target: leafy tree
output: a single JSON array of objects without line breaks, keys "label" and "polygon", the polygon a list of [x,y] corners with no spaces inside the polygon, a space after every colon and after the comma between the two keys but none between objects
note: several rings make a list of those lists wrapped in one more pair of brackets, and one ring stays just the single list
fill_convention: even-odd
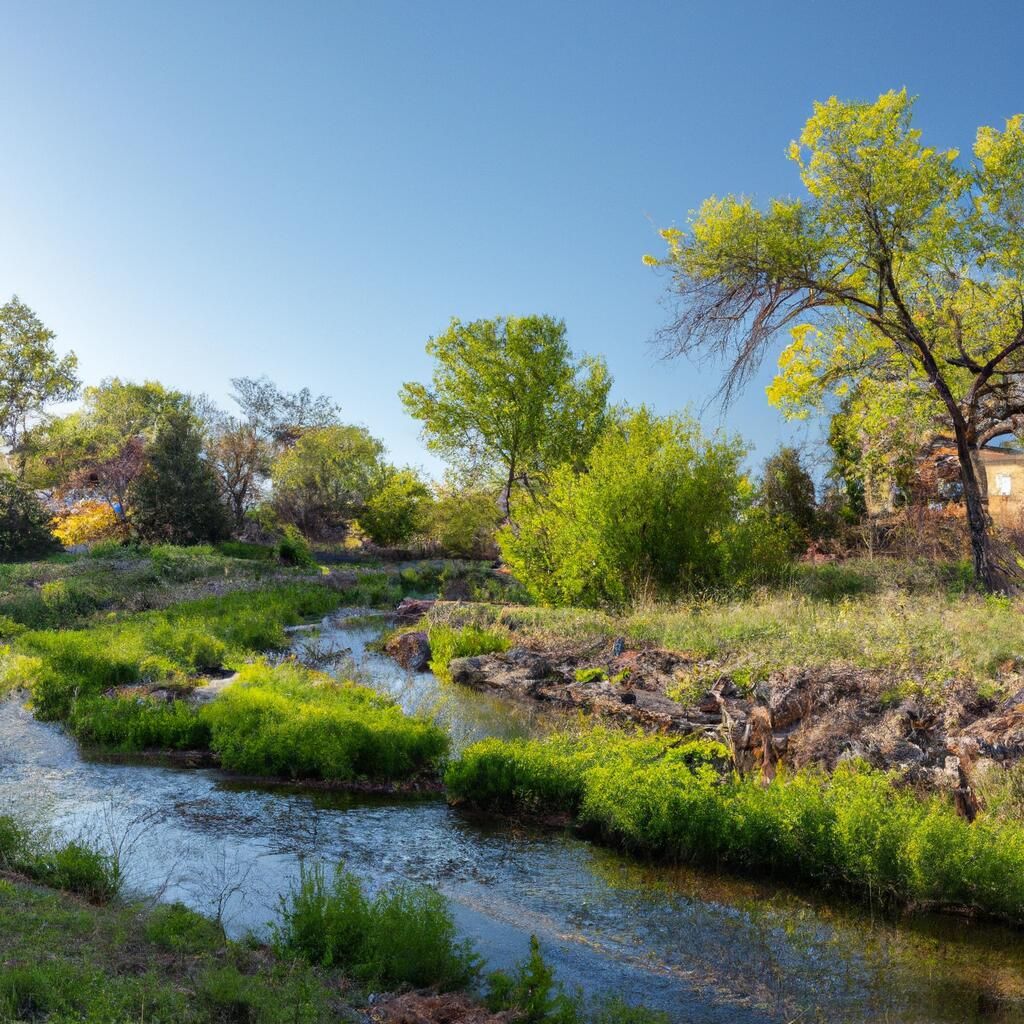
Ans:
[{"label": "leafy tree", "polygon": [[97,386],[84,389],[82,409],[33,430],[26,438],[27,478],[37,487],[84,500],[100,499],[106,502],[122,520],[127,520],[130,489],[145,467],[145,452],[167,415],[190,410],[188,397],[151,380],[140,384],[108,377]]},{"label": "leafy tree", "polygon": [[0,473],[0,559],[5,560],[38,556],[53,550],[59,546],[49,528],[49,514],[34,492],[9,473]]},{"label": "leafy tree", "polygon": [[195,418],[182,409],[167,414],[148,450],[145,468],[132,485],[129,498],[133,510],[132,521],[140,536],[147,540],[186,545],[221,540],[229,535],[227,515],[220,498],[220,490],[214,472],[202,456],[203,436]]},{"label": "leafy tree", "polygon": [[537,599],[554,604],[619,606],[650,597],[670,597],[678,591],[747,583],[779,573],[788,561],[788,537],[779,524],[753,506],[753,491],[741,469],[747,449],[737,438],[706,438],[695,421],[683,416],[658,417],[642,408],[623,411],[608,425],[591,452],[583,474],[565,464],[554,471],[544,497],[523,507],[517,531],[507,526],[498,534],[502,553],[515,575]]},{"label": "leafy tree", "polygon": [[489,487],[472,480],[461,480],[450,474],[436,490],[430,513],[429,535],[447,554],[472,558],[490,558],[496,555],[495,534],[502,518],[496,487]]},{"label": "leafy tree", "polygon": [[305,431],[324,427],[340,425],[340,409],[328,395],[314,396],[307,387],[293,393],[283,391],[266,377],[257,379],[241,377],[232,379],[233,397],[241,410],[243,419],[251,427],[258,437],[279,451],[295,443]]},{"label": "leafy tree", "polygon": [[274,505],[282,521],[294,524],[310,537],[341,527],[361,513],[382,477],[384,445],[362,427],[351,425],[336,425],[309,430],[277,458],[272,467]]},{"label": "leafy tree", "polygon": [[[52,343],[55,333],[47,329],[31,309],[15,296],[0,308],[0,439],[12,451],[17,453],[22,438],[29,428],[32,418],[38,416],[47,403],[65,401],[76,398],[80,384],[76,374],[77,358],[72,352],[58,358]],[[23,459],[19,468],[23,472]]]},{"label": "leafy tree", "polygon": [[269,476],[271,463],[271,449],[252,424],[225,417],[214,425],[207,440],[206,450],[209,463],[216,473],[236,531],[241,529],[247,514],[259,500],[263,481]]},{"label": "leafy tree", "polygon": [[662,231],[669,250],[664,259],[644,258],[670,270],[678,314],[663,335],[670,352],[727,356],[726,396],[748,380],[782,331],[792,334],[768,397],[788,415],[803,416],[864,385],[874,385],[860,394],[885,418],[896,401],[914,405],[922,422],[942,422],[956,441],[977,579],[991,590],[1011,585],[1018,572],[1012,558],[994,547],[989,530],[983,474],[974,460],[978,447],[1024,422],[1024,116],[1011,117],[1003,130],[979,128],[971,163],[960,161],[958,151],[927,148],[912,123],[912,101],[904,91],[885,93],[875,103],[850,103],[833,98],[816,106],[799,139],[789,147],[809,196],[774,200],[762,208],[746,197],[708,198],[686,228]]},{"label": "leafy tree", "polygon": [[403,543],[426,528],[430,518],[432,495],[429,487],[414,470],[386,467],[382,479],[368,499],[359,519],[361,525],[377,545],[391,546]]},{"label": "leafy tree", "polygon": [[762,474],[761,489],[761,502],[768,513],[774,517],[785,519],[795,527],[794,546],[798,549],[805,546],[815,533],[816,513],[815,486],[812,478],[804,466],[799,451],[792,447],[782,446],[765,463]]},{"label": "leafy tree", "polygon": [[506,513],[511,521],[513,487],[521,484],[533,493],[536,484],[562,463],[582,464],[602,427],[611,380],[603,361],[586,357],[576,361],[566,341],[564,322],[545,316],[526,316],[464,322],[453,319],[447,331],[427,342],[427,352],[437,360],[431,386],[406,382],[400,394],[408,413],[423,422],[423,433],[429,448],[462,469],[477,473],[493,469],[504,480]]}]

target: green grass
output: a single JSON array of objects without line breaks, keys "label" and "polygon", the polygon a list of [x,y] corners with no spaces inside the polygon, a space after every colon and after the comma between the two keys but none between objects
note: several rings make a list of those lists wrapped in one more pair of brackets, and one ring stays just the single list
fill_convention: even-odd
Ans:
[{"label": "green grass", "polygon": [[473,626],[454,628],[441,624],[435,624],[430,627],[428,634],[431,652],[430,670],[440,678],[446,680],[450,679],[449,663],[456,658],[507,651],[511,644],[510,638],[504,631],[484,629]]},{"label": "green grass", "polygon": [[741,683],[755,681],[789,666],[825,667],[838,662],[914,680],[932,689],[954,678],[983,687],[998,687],[1003,679],[1013,686],[1024,665],[1021,637],[1024,626],[1024,598],[988,597],[967,591],[957,584],[956,567],[923,567],[880,560],[844,566],[800,567],[800,584],[734,599],[713,597],[642,607],[622,616],[582,609],[485,605],[439,606],[432,611],[427,623],[450,629],[469,627],[520,638],[521,642],[550,640],[587,642],[623,636],[630,645],[656,645],[691,655],[695,661],[710,661]]},{"label": "green grass", "polygon": [[597,730],[582,737],[558,736],[542,740],[487,740],[470,747],[448,768],[446,780],[451,797],[503,812],[519,810],[567,813],[593,837],[637,854],[671,862],[693,862],[760,876],[768,874],[845,890],[863,898],[905,904],[963,905],[982,913],[1024,922],[1024,828],[1019,823],[982,818],[968,825],[946,799],[897,788],[886,775],[857,765],[843,765],[830,776],[809,771],[780,777],[767,787],[725,771],[725,748],[703,741],[677,746],[660,737],[637,737]]},{"label": "green grass", "polygon": [[448,751],[448,738],[440,728],[424,720],[407,716],[390,698],[349,682],[340,682],[290,661],[275,667],[260,663],[244,666],[236,679],[209,703],[195,709],[184,700],[160,701],[143,696],[94,697],[76,700],[68,726],[80,740],[112,751],[129,752],[148,750],[212,750],[225,769],[254,775],[349,782],[354,779],[397,780],[436,770]]},{"label": "green grass", "polygon": [[[34,712],[44,720],[68,720],[77,700],[99,695],[108,688],[145,681],[163,681],[241,664],[254,654],[286,646],[284,627],[335,609],[343,599],[340,593],[309,583],[288,585],[259,591],[244,591],[182,603],[163,610],[112,618],[85,629],[28,631],[14,638],[8,655],[21,656],[22,684],[31,689]],[[0,672],[11,684],[11,671],[0,668]]]},{"label": "green grass", "polygon": [[321,864],[303,868],[298,887],[282,902],[281,919],[275,930],[277,948],[284,955],[298,955],[319,966],[340,968],[373,990],[389,990],[403,986],[430,987],[448,990],[465,988],[476,979],[480,962],[469,943],[458,941],[453,919],[444,898],[429,887],[399,884],[383,889],[372,899],[365,894],[356,876],[339,867],[329,881]]},{"label": "green grass", "polygon": [[223,1024],[242,1021],[254,1024],[325,1024],[351,1012],[339,995],[339,983],[299,961],[281,962],[262,949],[252,949],[223,939],[216,925],[183,908],[160,908],[152,913],[136,906],[89,906],[66,894],[0,878],[0,1022],[50,1021],[54,1024],[120,1024],[143,1021],[149,1024]]},{"label": "green grass", "polygon": [[218,754],[224,768],[244,773],[347,781],[359,777],[394,780],[434,769],[448,751],[448,739],[444,732],[431,723],[405,715],[393,701],[365,687],[335,681],[330,677],[290,663],[274,668],[259,664],[245,667],[239,679],[199,712],[199,719],[210,731],[210,748]]}]

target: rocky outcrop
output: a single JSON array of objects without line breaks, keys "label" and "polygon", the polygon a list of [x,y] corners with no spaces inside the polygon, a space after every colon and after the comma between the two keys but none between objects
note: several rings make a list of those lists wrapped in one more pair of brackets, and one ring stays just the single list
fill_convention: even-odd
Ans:
[{"label": "rocky outcrop", "polygon": [[432,608],[435,602],[429,599],[418,599],[407,597],[402,599],[395,609],[395,617],[398,622],[410,624],[417,622]]},{"label": "rocky outcrop", "polygon": [[623,669],[608,674],[609,678],[582,682],[575,679],[575,665],[562,663],[557,657],[522,647],[514,647],[505,653],[454,659],[449,666],[453,682],[520,700],[541,701],[555,708],[583,710],[598,715],[631,722],[652,730],[685,733],[694,732],[719,723],[717,715],[710,716],[698,709],[686,708],[669,698],[639,670],[642,665],[654,666],[659,660],[659,652],[627,652],[622,657],[637,668],[637,673],[620,682],[609,681]]},{"label": "rocky outcrop", "polygon": [[427,633],[421,631],[394,634],[387,642],[384,650],[399,663],[406,670],[416,672],[422,672],[428,669],[431,658],[431,650]]}]

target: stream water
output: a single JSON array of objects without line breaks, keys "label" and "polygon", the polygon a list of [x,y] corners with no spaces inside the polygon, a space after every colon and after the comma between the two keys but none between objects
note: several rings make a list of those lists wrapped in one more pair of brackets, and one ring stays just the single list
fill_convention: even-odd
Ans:
[{"label": "stream water", "polygon": [[[216,771],[108,763],[84,759],[59,728],[36,722],[17,700],[0,703],[0,813],[22,814],[65,834],[121,845],[133,888],[223,915],[232,934],[264,930],[305,860],[342,861],[371,887],[402,879],[433,884],[449,898],[457,923],[493,967],[510,965],[525,956],[530,934],[535,932],[562,982],[590,993],[608,992],[667,1011],[674,1021],[696,1024],[794,1021],[905,1022],[1024,1022],[1024,933],[937,916],[897,919],[764,884],[693,871],[640,864],[562,833],[481,822],[449,808],[441,798],[358,798],[296,788],[243,785]],[[451,731],[456,748],[480,736],[529,734],[548,727],[548,719],[503,701],[442,684],[429,674],[407,675],[390,660],[366,650],[382,625],[338,616],[325,620],[318,634],[297,634],[296,651],[310,660],[325,662],[347,650],[342,671],[396,697],[407,710],[433,714]]]}]

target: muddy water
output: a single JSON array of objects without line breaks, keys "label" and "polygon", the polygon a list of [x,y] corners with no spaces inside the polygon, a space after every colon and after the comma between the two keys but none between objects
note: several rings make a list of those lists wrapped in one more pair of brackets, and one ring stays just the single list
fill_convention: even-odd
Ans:
[{"label": "muddy water", "polygon": [[[373,887],[397,879],[430,882],[448,895],[459,925],[494,966],[508,965],[524,954],[531,931],[537,934],[563,982],[590,992],[605,991],[667,1010],[676,1022],[857,1021],[915,1022],[1024,1021],[1024,936],[1014,931],[939,918],[900,922],[760,885],[694,872],[645,866],[561,834],[480,823],[451,810],[439,799],[366,800],[285,789],[240,786],[216,772],[90,762],[57,728],[35,722],[17,701],[0,705],[0,813],[12,809],[71,834],[121,844],[134,887],[210,911],[222,910],[232,933],[264,929],[305,859],[342,860]],[[446,687],[427,675],[409,678],[386,659],[364,651],[377,629],[370,624],[348,629],[327,622],[317,639],[302,636],[297,645],[316,658],[347,649],[362,680],[394,695],[409,709],[437,715],[453,732],[457,746],[483,735],[528,734],[547,727],[545,721],[492,699]]]}]

